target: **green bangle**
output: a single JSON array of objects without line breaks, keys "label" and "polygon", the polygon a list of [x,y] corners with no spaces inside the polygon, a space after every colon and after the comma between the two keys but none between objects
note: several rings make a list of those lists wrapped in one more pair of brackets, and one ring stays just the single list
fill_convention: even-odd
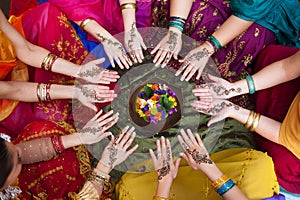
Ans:
[{"label": "green bangle", "polygon": [[182,23],[174,22],[169,22],[169,27],[175,27],[176,28],[182,32],[183,32],[184,28],[184,25]]},{"label": "green bangle", "polygon": [[249,92],[250,94],[254,94],[256,90],[255,87],[254,82],[252,76],[248,76],[250,75],[246,76],[247,84],[248,84]]},{"label": "green bangle", "polygon": [[213,44],[214,42],[215,47],[216,45],[217,50],[221,49],[222,47],[222,46],[218,40],[212,35],[210,36],[209,37],[210,40]]}]

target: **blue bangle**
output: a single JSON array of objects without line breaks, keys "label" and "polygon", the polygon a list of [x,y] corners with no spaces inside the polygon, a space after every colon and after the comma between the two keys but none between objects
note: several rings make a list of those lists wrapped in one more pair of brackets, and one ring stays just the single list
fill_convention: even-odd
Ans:
[{"label": "blue bangle", "polygon": [[249,92],[250,94],[254,94],[256,90],[255,87],[254,82],[252,76],[248,76],[250,75],[246,76],[247,84],[248,84]]},{"label": "blue bangle", "polygon": [[228,191],[235,186],[235,184],[231,179],[229,180],[225,183],[219,188],[215,191],[221,196],[227,192]]},{"label": "blue bangle", "polygon": [[222,46],[218,40],[212,35],[210,35],[209,38],[212,43],[216,46],[217,50],[221,49],[222,47]]}]

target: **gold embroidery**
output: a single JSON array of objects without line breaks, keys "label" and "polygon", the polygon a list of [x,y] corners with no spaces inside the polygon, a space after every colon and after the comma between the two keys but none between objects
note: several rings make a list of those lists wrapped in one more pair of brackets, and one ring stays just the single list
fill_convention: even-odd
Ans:
[{"label": "gold embroidery", "polygon": [[244,64],[246,66],[251,63],[252,59],[253,58],[251,54],[249,54],[245,56],[244,57],[242,61]]},{"label": "gold embroidery", "polygon": [[28,189],[30,190],[32,188],[43,179],[48,176],[52,174],[61,170],[63,170],[63,166],[59,166],[57,167],[42,174],[41,174],[39,178],[38,178],[28,185]]},{"label": "gold embroidery", "polygon": [[46,200],[48,198],[48,194],[44,192],[40,192],[39,194],[38,192],[38,197],[43,200]]},{"label": "gold embroidery", "polygon": [[38,138],[52,134],[56,133],[57,134],[64,135],[66,134],[62,131],[58,130],[49,130],[47,131],[42,131],[34,134],[22,139],[21,142],[25,142],[33,139]]},{"label": "gold embroidery", "polygon": [[206,26],[204,26],[198,30],[197,33],[197,35],[198,33],[200,37],[205,37],[207,32],[207,30]]},{"label": "gold embroidery", "polygon": [[90,173],[91,169],[91,164],[89,154],[87,150],[84,145],[80,145],[72,148],[76,151],[76,155],[80,165],[80,174],[84,176],[86,178],[89,173]]},{"label": "gold embroidery", "polygon": [[213,16],[216,16],[218,13],[218,9],[215,9],[213,13]]}]

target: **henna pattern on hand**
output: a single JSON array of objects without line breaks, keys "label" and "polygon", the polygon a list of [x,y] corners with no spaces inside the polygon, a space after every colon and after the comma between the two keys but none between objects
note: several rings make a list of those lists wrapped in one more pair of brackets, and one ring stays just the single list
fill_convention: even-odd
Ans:
[{"label": "henna pattern on hand", "polygon": [[92,89],[91,91],[89,88],[82,85],[76,85],[75,88],[76,86],[79,90],[80,88],[80,90],[85,97],[93,99],[97,99],[96,95],[96,91]]},{"label": "henna pattern on hand", "polygon": [[133,47],[133,46],[135,39],[137,36],[135,32],[135,23],[137,22],[133,22],[131,26],[130,33],[130,39],[128,41],[127,45],[130,50],[134,50]]},{"label": "henna pattern on hand", "polygon": [[194,60],[199,61],[203,58],[205,57],[209,57],[209,55],[210,55],[208,50],[205,48],[203,48],[203,49],[197,52],[192,54],[188,59],[189,62],[194,61]]},{"label": "henna pattern on hand", "polygon": [[126,54],[122,46],[118,41],[114,41],[103,36],[99,33],[96,33],[96,35],[100,40],[101,42],[105,42],[109,45],[111,45],[116,47],[120,50],[121,50],[124,55],[124,53]]},{"label": "henna pattern on hand", "polygon": [[163,166],[162,168],[157,170],[158,176],[158,180],[162,180],[162,178],[166,176],[168,173],[169,175],[170,170],[170,166],[167,160],[163,160]]},{"label": "henna pattern on hand", "polygon": [[168,40],[167,43],[168,45],[169,43],[169,50],[172,51],[174,50],[177,43],[177,40],[178,34],[173,31],[170,31],[170,35]]},{"label": "henna pattern on hand", "polygon": [[104,69],[101,67],[94,67],[90,70],[87,70],[83,72],[80,72],[79,75],[78,73],[79,77],[83,78],[84,77],[95,77],[102,73],[105,69]]},{"label": "henna pattern on hand", "polygon": [[118,151],[118,149],[117,149],[115,144],[111,145],[113,146],[108,147],[109,155],[109,161],[108,165],[109,164],[112,169],[113,167],[113,166],[116,160],[117,160],[117,156],[116,158]]},{"label": "henna pattern on hand", "polygon": [[208,87],[212,89],[213,89],[213,91],[218,95],[216,96],[228,95],[232,92],[239,93],[241,93],[242,89],[240,87],[236,88],[233,88],[227,89],[223,86],[219,85],[216,85],[212,83],[211,84],[199,85],[198,88],[204,88]]},{"label": "henna pattern on hand", "polygon": [[208,155],[204,154],[202,154],[195,149],[192,151],[189,149],[185,150],[191,155],[194,161],[198,164],[204,163],[208,164],[212,164],[213,163],[211,159],[208,158]]},{"label": "henna pattern on hand", "polygon": [[98,132],[101,132],[103,128],[101,127],[96,127],[98,128],[94,127],[87,127],[82,129],[78,132],[83,133],[90,133],[94,135]]},{"label": "henna pattern on hand", "polygon": [[219,104],[217,104],[212,107],[213,108],[207,109],[198,109],[199,111],[203,111],[212,115],[215,115],[222,111],[225,107],[229,107],[233,106],[235,110],[239,110],[240,109],[239,106],[236,105],[230,102],[231,103],[222,102]]}]

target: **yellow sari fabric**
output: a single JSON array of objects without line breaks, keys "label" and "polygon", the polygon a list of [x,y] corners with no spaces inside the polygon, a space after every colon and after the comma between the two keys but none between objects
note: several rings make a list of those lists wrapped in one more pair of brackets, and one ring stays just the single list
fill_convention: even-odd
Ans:
[{"label": "yellow sari fabric", "polygon": [[[17,60],[13,45],[10,41],[0,29],[0,81],[4,80],[7,81],[28,81],[28,73],[27,66],[23,63],[21,61]],[[18,101],[12,100],[0,99],[0,121],[4,120],[6,118],[13,112],[14,108],[18,105]]]},{"label": "yellow sari fabric", "polygon": [[[229,149],[211,155],[211,158],[223,172],[227,174],[246,195],[252,200],[266,198],[279,193],[279,187],[274,170],[272,159],[266,154],[262,152],[250,149],[242,148],[237,148],[235,149]],[[222,199],[214,190],[205,174],[199,171],[196,171],[189,167],[186,162],[180,161],[182,162],[176,179],[174,181],[171,190],[170,196],[175,200],[215,200]],[[152,200],[153,195],[155,195],[157,184],[157,175],[155,171],[145,173],[125,173],[116,186],[116,191],[117,199],[122,200]]]},{"label": "yellow sari fabric", "polygon": [[286,116],[281,126],[279,136],[279,142],[288,149],[296,156],[300,159],[300,150],[299,146],[300,142],[300,90],[292,103]]}]

